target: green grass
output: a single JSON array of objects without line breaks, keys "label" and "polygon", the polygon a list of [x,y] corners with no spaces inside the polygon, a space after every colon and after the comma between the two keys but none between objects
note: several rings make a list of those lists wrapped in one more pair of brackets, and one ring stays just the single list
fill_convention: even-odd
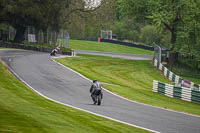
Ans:
[{"label": "green grass", "polygon": [[0,132],[25,133],[130,133],[134,132],[135,133],[142,132],[146,133],[146,131],[133,127],[116,122],[100,117],[87,113],[62,105],[55,103],[44,98],[36,94],[29,89],[19,81],[12,76],[4,67],[0,62],[0,123]]},{"label": "green grass", "polygon": [[115,58],[105,57],[101,56],[83,55],[78,56],[80,57],[70,58],[57,59],[55,60],[77,71],[90,79],[96,79],[102,82],[110,83],[116,85],[102,85],[107,89],[120,95],[133,100],[143,103],[170,109],[174,110],[193,114],[200,115],[200,105],[192,103],[177,99],[171,98],[152,92],[153,80],[157,80],[163,82],[169,83],[169,81],[162,76],[161,73],[156,70],[156,68],[152,67],[151,61],[144,61],[130,60]]},{"label": "green grass", "polygon": [[153,55],[153,51],[146,50],[132,47],[124,46],[116,44],[110,43],[106,43],[102,42],[100,43],[92,41],[73,40],[69,40],[69,48],[78,50],[82,50],[97,51],[105,52],[120,53],[131,54],[148,55]]}]

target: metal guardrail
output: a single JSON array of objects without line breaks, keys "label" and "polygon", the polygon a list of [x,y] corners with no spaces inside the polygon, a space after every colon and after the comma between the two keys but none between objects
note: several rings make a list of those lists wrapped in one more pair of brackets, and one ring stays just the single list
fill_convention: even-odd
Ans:
[{"label": "metal guardrail", "polygon": [[[127,42],[116,40],[105,39],[101,39],[101,42],[105,42],[112,43],[120,45],[122,45],[126,46],[139,48],[147,50],[154,51],[154,47],[152,46],[145,45],[132,43],[131,42]],[[79,38],[76,40],[80,40],[93,41],[98,41],[98,39],[96,38]]]},{"label": "metal guardrail", "polygon": [[178,87],[173,85],[167,84],[157,81],[154,80],[153,83],[153,92],[154,92],[170,97],[180,99],[191,102],[200,104],[200,91],[194,90],[193,90],[190,88],[182,87]]}]

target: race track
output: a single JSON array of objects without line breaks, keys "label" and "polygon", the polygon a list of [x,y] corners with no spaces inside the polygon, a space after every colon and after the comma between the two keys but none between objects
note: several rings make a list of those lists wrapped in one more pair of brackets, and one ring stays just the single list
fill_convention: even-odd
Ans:
[{"label": "race track", "polygon": [[90,51],[82,50],[75,50],[75,53],[80,54],[88,54],[93,55],[106,56],[118,58],[132,59],[135,60],[152,60],[153,56],[147,55],[140,55],[126,54],[120,54],[105,52]]},{"label": "race track", "polygon": [[42,53],[30,51],[18,50],[0,50],[0,57],[15,73],[36,90],[42,94],[54,100],[77,107],[95,113],[125,122],[160,132],[165,133],[200,133],[200,118],[192,115],[185,114],[145,105],[134,102],[129,101],[114,95],[104,90],[104,98],[101,106],[93,105],[90,97],[89,90],[91,82],[82,77],[76,73],[58,64],[51,60],[49,54]]}]

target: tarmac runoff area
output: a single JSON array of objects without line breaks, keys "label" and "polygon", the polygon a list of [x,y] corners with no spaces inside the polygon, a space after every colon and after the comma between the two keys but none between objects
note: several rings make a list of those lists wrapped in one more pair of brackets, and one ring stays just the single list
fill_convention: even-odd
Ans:
[{"label": "tarmac runoff area", "polygon": [[20,50],[0,50],[0,56],[1,60],[9,67],[13,74],[26,84],[26,85],[37,93],[46,98],[59,103],[100,116],[113,120],[126,124],[154,132],[171,133],[200,133],[200,117],[198,116],[188,114],[174,111],[172,111],[135,102],[124,98],[110,92],[104,89],[104,98],[101,106],[93,105],[90,97],[89,90],[91,85],[91,81],[70,69],[53,61],[49,55],[43,53],[30,51]]}]

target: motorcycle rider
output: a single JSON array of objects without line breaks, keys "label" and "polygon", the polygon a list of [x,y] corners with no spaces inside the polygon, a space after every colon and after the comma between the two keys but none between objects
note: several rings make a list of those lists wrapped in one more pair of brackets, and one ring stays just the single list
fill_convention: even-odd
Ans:
[{"label": "motorcycle rider", "polygon": [[51,56],[55,56],[56,54],[60,49],[60,47],[56,47],[55,50],[54,48],[50,54]]},{"label": "motorcycle rider", "polygon": [[101,98],[102,100],[103,96],[103,95],[101,86],[97,80],[93,80],[93,83],[90,89],[91,96],[94,103],[95,105],[97,103],[96,96],[97,96],[99,91],[102,91],[100,92]]}]

